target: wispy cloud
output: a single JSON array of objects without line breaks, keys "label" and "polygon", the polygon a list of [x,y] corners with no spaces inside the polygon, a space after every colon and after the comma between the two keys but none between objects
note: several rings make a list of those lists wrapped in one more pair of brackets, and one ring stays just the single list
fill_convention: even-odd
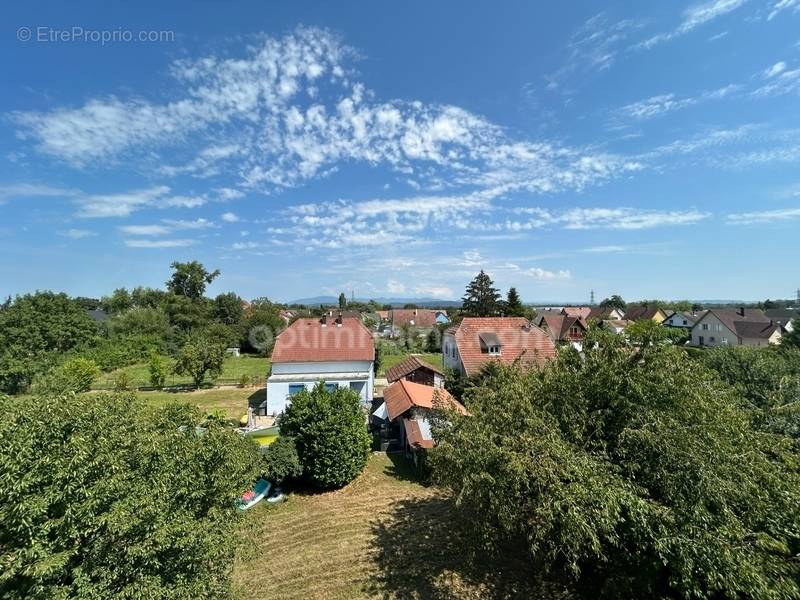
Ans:
[{"label": "wispy cloud", "polygon": [[641,121],[662,116],[668,113],[674,112],[712,100],[718,100],[728,97],[740,90],[743,86],[736,84],[731,84],[711,90],[705,91],[696,96],[680,97],[673,93],[663,94],[654,96],[622,106],[613,112],[611,122],[614,126],[624,124],[631,121]]},{"label": "wispy cloud", "polygon": [[688,7],[683,13],[681,23],[673,31],[656,35],[638,45],[643,48],[648,49],[659,44],[687,34],[697,28],[732,12],[744,5],[748,0],[711,0]]},{"label": "wispy cloud", "polygon": [[95,231],[84,229],[71,228],[71,229],[57,232],[63,236],[74,240],[78,240],[98,235]]},{"label": "wispy cloud", "polygon": [[66,188],[62,188],[49,185],[33,183],[18,183],[9,185],[0,186],[0,203],[10,200],[18,199],[39,198],[71,198],[78,194],[77,190]]},{"label": "wispy cloud", "polygon": [[726,219],[729,224],[738,225],[763,224],[777,222],[800,220],[800,208],[785,208],[772,210],[731,214],[727,215]]},{"label": "wispy cloud", "polygon": [[221,219],[226,222],[229,223],[235,223],[239,221],[240,221],[240,219],[235,213],[231,212],[226,212],[221,215]]},{"label": "wispy cloud", "polygon": [[149,248],[153,249],[166,248],[186,247],[196,244],[196,240],[188,239],[164,239],[160,240],[142,239],[126,239],[124,243],[126,246],[134,248]]},{"label": "wispy cloud", "polygon": [[767,20],[772,20],[782,12],[789,10],[800,11],[800,0],[777,0],[772,5]]}]

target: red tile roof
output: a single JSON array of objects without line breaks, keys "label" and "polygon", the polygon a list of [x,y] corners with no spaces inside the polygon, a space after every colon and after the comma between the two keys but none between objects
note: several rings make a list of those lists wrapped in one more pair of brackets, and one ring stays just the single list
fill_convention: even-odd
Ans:
[{"label": "red tile roof", "polygon": [[462,414],[468,414],[465,408],[445,389],[416,383],[401,379],[390,385],[384,392],[384,401],[386,405],[389,420],[393,420],[413,407],[431,409],[435,398],[439,401],[447,404]]},{"label": "red tile roof", "polygon": [[436,315],[437,311],[426,309],[395,309],[390,312],[389,320],[393,321],[394,325],[399,327],[406,324],[418,327],[432,327],[436,325]]},{"label": "red tile roof", "polygon": [[402,420],[405,429],[406,437],[408,444],[413,447],[418,448],[430,449],[434,447],[434,440],[432,439],[425,438],[423,434],[418,420],[406,418]]},{"label": "red tile roof", "polygon": [[386,378],[390,383],[396,381],[405,377],[418,369],[426,369],[440,375],[444,375],[441,370],[425,362],[414,356],[409,356],[408,358],[386,371]]},{"label": "red tile roof", "polygon": [[324,326],[321,319],[303,318],[294,322],[277,337],[271,359],[272,363],[348,361],[373,361],[375,352],[372,333],[357,319],[344,318],[338,325],[334,319],[328,319]]},{"label": "red tile roof", "polygon": [[[486,362],[493,361],[510,364],[519,359],[526,362],[542,364],[556,355],[555,344],[544,331],[528,322],[524,317],[465,317],[459,325],[448,330],[454,335],[460,357],[467,375],[477,372]],[[488,333],[496,334],[501,343],[501,355],[490,355],[482,350],[479,335]]]},{"label": "red tile roof", "polygon": [[[545,314],[537,320],[537,325],[546,331],[550,336],[553,341],[575,341],[583,339],[583,334],[589,328],[584,319],[576,315],[566,315],[562,314],[556,315]],[[579,334],[576,336],[571,336],[570,331],[573,326],[579,328]]]},{"label": "red tile roof", "polygon": [[583,319],[588,318],[592,310],[592,307],[564,307],[561,312],[565,315],[579,317]]}]

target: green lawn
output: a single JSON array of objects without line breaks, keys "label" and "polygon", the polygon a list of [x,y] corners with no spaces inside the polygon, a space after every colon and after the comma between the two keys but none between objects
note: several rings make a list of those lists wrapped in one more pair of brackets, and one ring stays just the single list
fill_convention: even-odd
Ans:
[{"label": "green lawn", "polygon": [[470,564],[466,558],[464,541],[469,532],[456,519],[452,500],[435,489],[421,485],[403,456],[373,453],[363,474],[343,489],[331,492],[290,494],[286,502],[276,505],[261,503],[243,515],[242,544],[235,563],[233,575],[235,597],[241,600],[268,598],[312,600],[316,599],[395,598],[399,599],[498,598],[564,598],[563,589],[548,589],[523,575],[534,571],[520,553],[494,558],[482,556],[477,564]]},{"label": "green lawn", "polygon": [[[385,376],[386,371],[404,360],[410,356],[410,354],[384,354],[382,357],[382,363],[378,373],[379,378]],[[416,354],[417,358],[439,369],[443,369],[443,359],[441,353],[425,353],[423,354]]]},{"label": "green lawn", "polygon": [[[243,355],[238,358],[228,356],[225,360],[222,373],[219,380],[238,381],[242,375],[248,375],[251,379],[263,381],[269,375],[270,363],[268,358]],[[92,387],[96,389],[106,389],[113,386],[116,377],[122,371],[127,372],[134,387],[149,386],[149,371],[146,363],[141,363],[108,373],[104,373]],[[186,376],[169,375],[166,386],[190,384],[192,379]]]},{"label": "green lawn", "polygon": [[262,387],[247,387],[245,388],[224,388],[201,390],[186,392],[151,391],[137,392],[137,396],[148,404],[155,406],[161,406],[171,401],[188,403],[196,405],[204,412],[211,412],[215,410],[222,410],[229,418],[238,420],[247,413],[248,404],[256,406],[266,398],[266,389]]}]

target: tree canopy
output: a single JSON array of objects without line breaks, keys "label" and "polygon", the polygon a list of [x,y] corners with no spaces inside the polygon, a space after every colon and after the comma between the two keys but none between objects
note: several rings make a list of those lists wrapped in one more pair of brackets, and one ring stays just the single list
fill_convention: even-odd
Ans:
[{"label": "tree canopy", "polygon": [[467,286],[465,293],[462,299],[462,311],[465,316],[482,317],[497,315],[499,313],[501,296],[490,276],[481,270]]},{"label": "tree canopy", "polygon": [[507,296],[505,304],[505,313],[509,316],[520,317],[524,317],[526,313],[525,308],[515,287],[510,287],[507,293]]},{"label": "tree canopy", "polygon": [[0,597],[13,599],[60,598],[226,598],[235,544],[235,498],[245,491],[259,474],[259,452],[254,442],[212,422],[204,423],[195,408],[173,405],[153,410],[128,395],[40,397],[36,401],[0,398]]},{"label": "tree canopy", "polygon": [[528,553],[532,570],[545,566],[570,575],[594,594],[609,597],[653,596],[782,598],[800,596],[800,567],[795,558],[800,550],[800,484],[796,447],[790,438],[754,429],[737,391],[720,380],[712,371],[673,345],[656,343],[634,348],[623,338],[591,328],[584,344],[584,357],[570,348],[560,353],[551,366],[541,370],[499,366],[483,383],[467,389],[463,398],[472,415],[433,432],[440,444],[429,454],[435,480],[456,494],[457,504],[474,527],[475,541],[482,549],[514,544]]},{"label": "tree canopy", "polygon": [[204,295],[206,287],[209,284],[220,274],[220,270],[216,270],[209,272],[200,261],[182,262],[175,261],[171,265],[173,273],[169,281],[166,282],[166,286],[171,293],[189,298],[195,300],[199,299]]},{"label": "tree canopy", "polygon": [[620,310],[624,310],[626,307],[626,303],[621,296],[615,294],[610,297],[603,299],[600,303],[600,307],[607,308],[612,308]]}]

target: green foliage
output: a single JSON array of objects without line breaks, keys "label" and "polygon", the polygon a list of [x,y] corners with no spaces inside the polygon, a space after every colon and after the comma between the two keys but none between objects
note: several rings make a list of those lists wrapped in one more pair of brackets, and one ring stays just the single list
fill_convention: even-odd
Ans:
[{"label": "green foliage", "polygon": [[91,359],[99,366],[102,371],[110,371],[145,361],[154,352],[159,353],[164,351],[166,342],[157,336],[151,335],[125,335],[123,336],[114,336],[110,338],[98,338],[93,341],[91,346],[81,352],[82,356]]},{"label": "green foliage", "polygon": [[249,374],[243,373],[239,378],[239,387],[243,388],[251,385],[251,378]]},{"label": "green foliage", "polygon": [[340,309],[345,309],[347,305],[347,301],[346,296],[343,292],[339,294],[338,301],[338,305]]},{"label": "green foliage", "polygon": [[119,371],[114,378],[114,390],[118,392],[122,392],[132,390],[133,384],[131,377],[127,371]]},{"label": "green foliage", "polygon": [[510,287],[508,291],[505,306],[505,313],[507,316],[522,317],[526,317],[526,311],[524,306],[521,301],[521,299],[515,287]]},{"label": "green foliage", "polygon": [[166,282],[167,289],[173,294],[195,300],[202,299],[207,285],[211,283],[220,273],[219,269],[210,273],[199,261],[194,261],[182,263],[176,261],[171,264],[173,273],[169,281]]},{"label": "green foliage", "polygon": [[274,345],[274,341],[278,334],[285,326],[283,319],[279,316],[280,308],[266,299],[257,299],[252,302],[242,322],[240,347],[247,351],[269,356]]},{"label": "green foliage", "polygon": [[173,294],[168,294],[164,299],[163,308],[169,319],[170,324],[184,334],[189,334],[191,331],[200,329],[208,325],[210,318],[210,307],[208,302],[204,298],[197,299],[193,299],[186,296]]},{"label": "green foliage", "polygon": [[172,332],[168,316],[161,308],[136,307],[129,310],[118,313],[108,320],[107,325],[110,334],[115,337],[143,336],[166,340],[170,339]]},{"label": "green foliage", "polygon": [[231,326],[240,323],[244,313],[243,300],[236,294],[231,292],[218,295],[214,300],[212,311],[212,315],[214,319],[225,325]]},{"label": "green foliage", "polygon": [[124,312],[130,310],[134,305],[130,292],[125,288],[118,288],[113,291],[111,295],[101,299],[101,305],[104,311],[112,315]]},{"label": "green foliage", "polygon": [[494,282],[482,269],[477,276],[468,284],[463,298],[462,311],[465,316],[482,317],[493,316],[499,313],[500,307],[500,295],[498,290],[494,286]]},{"label": "green foliage", "polygon": [[530,557],[532,573],[544,566],[571,574],[593,596],[617,597],[780,598],[800,597],[800,567],[795,558],[800,548],[800,480],[796,448],[788,438],[753,430],[747,413],[739,409],[740,396],[704,366],[671,344],[651,344],[634,350],[624,338],[592,328],[587,335],[583,357],[570,348],[560,353],[551,366],[542,370],[500,366],[485,381],[465,391],[465,403],[473,415],[433,431],[439,445],[429,454],[435,479],[455,494],[458,505],[474,528],[475,540],[483,550],[507,544],[517,545]]},{"label": "green foliage", "polygon": [[744,401],[741,405],[751,414],[755,427],[800,438],[800,349],[768,347],[761,348],[753,347],[733,346],[710,349],[701,354],[701,360],[709,367],[715,370],[723,380],[739,391]]},{"label": "green foliage", "polygon": [[281,435],[294,437],[304,476],[315,486],[325,489],[341,487],[354,479],[363,469],[368,459],[372,440],[367,431],[365,417],[358,394],[353,390],[338,387],[332,391],[328,392],[322,382],[310,390],[304,390],[293,396],[291,403],[279,420]]},{"label": "green foliage", "polygon": [[174,365],[174,373],[191,377],[196,387],[200,387],[207,375],[213,379],[217,378],[221,374],[226,350],[225,345],[220,343],[215,340],[200,336],[196,336],[188,341],[181,349]]},{"label": "green foliage", "polygon": [[34,401],[0,397],[0,545],[1,549],[0,596],[7,599],[70,598],[222,598],[229,595],[229,580],[235,542],[235,499],[259,474],[259,454],[254,442],[212,423],[202,436],[194,431],[201,418],[195,408],[174,405],[155,411],[131,396],[95,395],[89,396],[38,398]]},{"label": "green foliage", "polygon": [[77,357],[66,361],[60,368],[61,373],[65,380],[68,384],[71,391],[80,392],[84,392],[89,390],[94,382],[101,374],[100,369],[92,360],[80,357]]},{"label": "green foliage", "polygon": [[148,363],[149,380],[152,387],[156,389],[162,389],[166,382],[169,372],[169,365],[166,359],[161,355],[157,353],[152,353],[149,358]]},{"label": "green foliage", "polygon": [[608,298],[606,298],[601,301],[599,306],[605,308],[613,308],[621,310],[625,310],[626,306],[625,302],[621,296],[615,294]]},{"label": "green foliage", "polygon": [[441,351],[441,338],[438,329],[434,328],[427,334],[425,348],[426,352],[431,353],[435,353]]},{"label": "green foliage", "polygon": [[264,459],[265,477],[275,485],[282,485],[287,479],[297,478],[302,475],[303,469],[293,437],[282,435],[269,446]]},{"label": "green foliage", "polygon": [[50,292],[39,292],[17,297],[0,311],[0,391],[15,393],[25,390],[31,383],[36,375],[50,369],[54,362],[54,358],[89,342],[98,334],[98,328],[80,302],[71,299],[65,294],[57,294]]},{"label": "green foliage", "polygon": [[792,324],[793,330],[782,337],[781,345],[785,347],[790,347],[800,349],[800,318],[792,320]]}]

